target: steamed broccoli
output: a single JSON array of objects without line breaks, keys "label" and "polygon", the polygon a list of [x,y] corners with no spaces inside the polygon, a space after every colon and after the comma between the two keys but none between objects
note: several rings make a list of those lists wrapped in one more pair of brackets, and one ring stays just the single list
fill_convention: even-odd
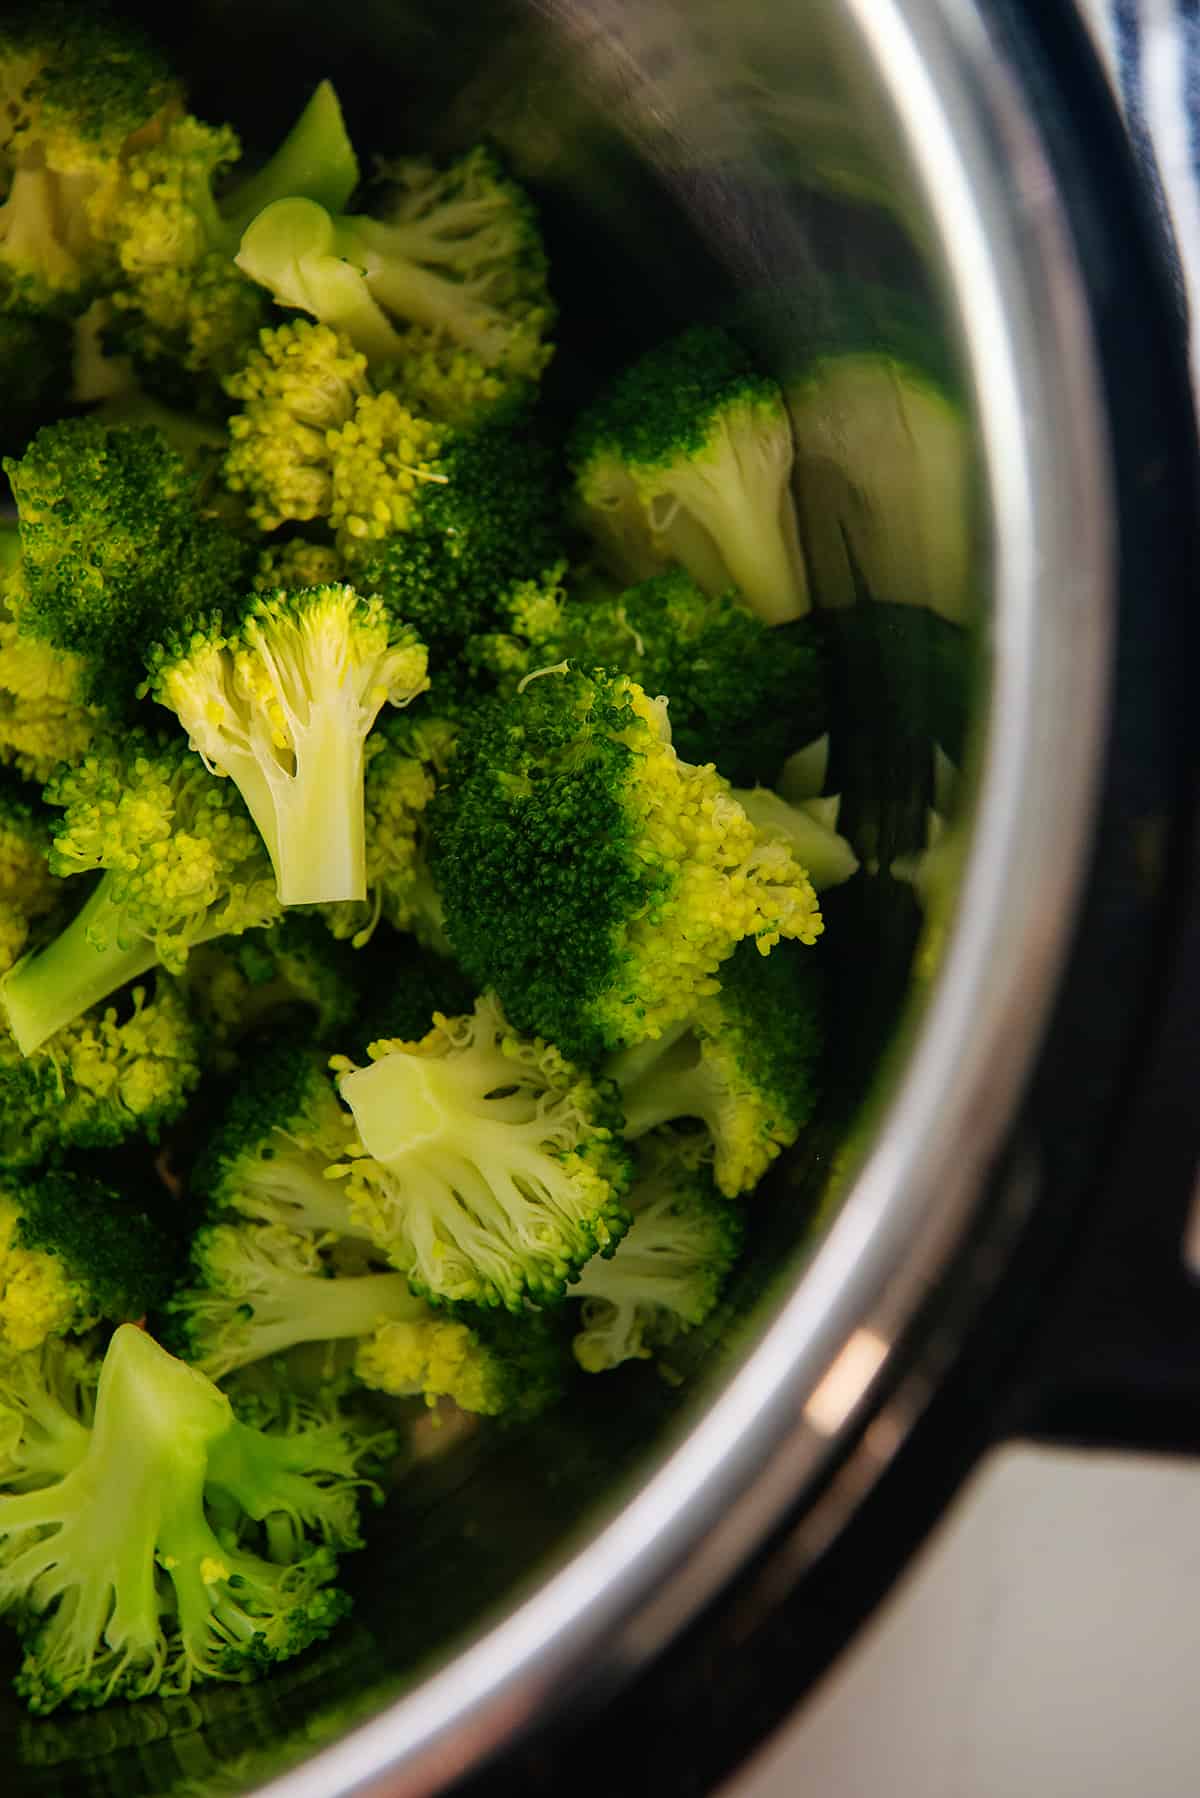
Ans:
[{"label": "steamed broccoli", "polygon": [[101,699],[117,710],[129,705],[136,683],[136,657],[165,622],[223,603],[244,584],[247,549],[218,524],[200,515],[195,475],[152,427],[106,427],[90,417],[61,421],[40,431],[19,461],[5,462],[19,510],[23,585],[17,616],[20,631],[86,659],[85,697]]},{"label": "steamed broccoli", "polygon": [[682,564],[704,590],[715,595],[733,586],[768,625],[781,624],[808,611],[807,582],[790,487],[794,445],[779,385],[757,371],[740,347],[720,330],[695,327],[629,367],[577,423],[569,447],[580,516],[618,577],[637,582],[657,573],[672,561]]},{"label": "steamed broccoli", "polygon": [[104,221],[104,234],[121,271],[112,298],[115,316],[110,335],[116,347],[132,354],[140,376],[164,397],[205,400],[204,378],[212,379],[211,403],[217,404],[219,377],[232,370],[251,347],[269,312],[263,293],[238,270],[233,259],[243,230],[257,211],[286,195],[309,194],[315,202],[343,206],[357,184],[358,169],[333,88],[323,81],[276,155],[259,171],[228,188],[224,179],[242,155],[238,138],[229,126],[212,127],[187,114],[170,119],[161,134],[127,158],[122,186]]},{"label": "steamed broccoli", "polygon": [[157,54],[136,30],[113,21],[105,8],[52,2],[8,8],[0,33],[0,176],[6,190],[0,209],[0,309],[81,311],[93,293],[111,284],[117,271],[96,223],[112,204],[128,153],[137,142],[155,134],[178,89]]},{"label": "steamed broccoli", "polygon": [[230,1212],[264,1226],[315,1235],[369,1239],[367,1229],[350,1216],[342,1186],[326,1176],[326,1170],[344,1158],[353,1139],[353,1122],[339,1100],[323,1059],[307,1046],[277,1041],[255,1060],[253,1082],[238,1088],[193,1171],[192,1186],[214,1213]]},{"label": "steamed broccoli", "polygon": [[6,1171],[0,1191],[0,1363],[8,1353],[36,1349],[48,1336],[87,1331],[99,1321],[135,1321],[164,1302],[181,1273],[182,1238],[164,1193],[164,1205],[151,1208],[86,1172],[52,1166],[26,1176]]},{"label": "steamed broccoli", "polygon": [[822,1044],[822,978],[819,960],[795,944],[783,943],[766,959],[744,942],[721,968],[719,991],[702,998],[691,1015],[657,1037],[608,1060],[605,1071],[620,1087],[625,1105],[625,1137],[634,1140],[661,1124],[680,1119],[702,1120],[713,1145],[715,1183],[728,1198],[753,1189],[782,1149],[793,1144],[812,1114],[816,1095],[816,1066]]},{"label": "steamed broccoli", "polygon": [[156,1143],[165,1127],[180,1117],[201,1076],[201,1034],[176,984],[160,972],[151,995],[138,985],[118,1004],[95,1006],[58,1030],[25,1056],[7,1031],[0,1031],[0,1165],[28,1166],[63,1148],[107,1148],[136,1135]]},{"label": "steamed broccoli", "polygon": [[8,786],[0,786],[0,972],[9,968],[28,943],[31,926],[51,912],[62,900],[62,884],[49,870],[51,839],[49,816],[24,795]]},{"label": "steamed broccoli", "polygon": [[365,966],[361,984],[363,1002],[350,1037],[365,1056],[367,1044],[386,1036],[416,1042],[429,1033],[437,1012],[453,1017],[471,1011],[476,993],[473,984],[450,957],[426,948],[410,936],[391,934],[373,938],[371,945],[357,954]]},{"label": "steamed broccoli", "polygon": [[310,200],[285,198],[258,214],[243,238],[236,262],[248,277],[266,287],[281,305],[302,310],[343,334],[402,389],[456,422],[473,422],[496,406],[517,404],[537,381],[551,354],[543,340],[554,319],[546,288],[546,264],[532,207],[523,192],[504,174],[491,151],[480,146],[441,171],[425,158],[383,164],[381,216],[336,215]]},{"label": "steamed broccoli", "polygon": [[748,789],[734,789],[737,800],[762,836],[776,838],[786,843],[796,860],[805,867],[815,891],[821,892],[850,880],[859,867],[858,859],[847,839],[836,832],[841,799],[834,795],[791,804],[774,791],[764,786]]},{"label": "steamed broccoli", "polygon": [[403,707],[427,686],[427,652],[412,630],[379,599],[340,585],[253,597],[231,628],[223,629],[219,613],[153,648],[148,656],[149,688],[157,699],[177,713],[192,743],[212,770],[230,777],[241,793],[269,851],[284,906],[366,898],[367,889],[363,791],[365,739],[384,703]]},{"label": "steamed broccoli", "polygon": [[296,589],[339,584],[345,577],[344,565],[334,546],[297,537],[265,548],[260,552],[253,581],[254,591],[270,593],[283,589]]},{"label": "steamed broccoli", "polygon": [[182,739],[159,740],[133,730],[59,773],[46,791],[49,802],[64,808],[51,851],[51,871],[64,876],[95,870],[103,874],[70,922],[53,941],[28,954],[0,979],[0,1004],[22,1054],[28,1055],[83,1012],[159,963],[174,973],[182,969],[192,946],[208,939],[274,923],[280,913],[270,867],[260,839],[234,787],[213,779]]},{"label": "steamed broccoli", "polygon": [[0,1353],[0,1490],[17,1493],[46,1486],[62,1478],[85,1458],[90,1439],[101,1360],[94,1337],[70,1338],[48,1335],[37,1346],[13,1353]]},{"label": "steamed broccoli", "polygon": [[607,1082],[593,1080],[542,1039],[520,1037],[508,1027],[494,998],[483,996],[469,1017],[436,1017],[434,1028],[420,1042],[382,1041],[371,1045],[366,1068],[335,1057],[342,1097],[353,1112],[357,1136],[340,1168],[352,1215],[417,1291],[436,1301],[466,1301],[521,1310],[527,1301],[554,1302],[592,1253],[610,1251],[628,1223],[622,1200],[628,1170],[617,1136],[620,1120]]},{"label": "steamed broccoli", "polygon": [[736,592],[707,595],[684,570],[676,568],[627,589],[598,597],[576,598],[571,583],[554,591],[530,582],[507,597],[501,634],[475,638],[467,647],[472,660],[498,677],[501,692],[511,692],[521,677],[569,658],[585,669],[600,667],[627,675],[649,693],[669,697],[672,741],[680,756],[693,763],[712,762],[735,786],[773,779],[790,749],[825,729],[825,669],[820,644],[791,626],[771,628],[739,602]]},{"label": "steamed broccoli", "polygon": [[49,1712],[64,1702],[83,1709],[119,1696],[181,1693],[203,1679],[249,1679],[326,1635],[348,1606],[332,1585],[336,1549],[358,1546],[354,1496],[366,1456],[379,1454],[378,1440],[358,1437],[337,1415],[300,1413],[284,1428],[270,1432],[236,1420],[228,1399],[201,1374],[169,1356],[143,1331],[125,1324],[114,1333],[105,1357],[85,1453],[62,1477],[36,1490],[0,1497],[0,1606],[16,1613],[26,1648],[16,1688],[33,1712]]},{"label": "steamed broccoli", "polygon": [[25,777],[43,784],[60,762],[76,759],[91,745],[99,720],[98,709],[88,703],[89,665],[83,657],[26,633],[20,620],[26,594],[19,533],[15,523],[0,530],[0,760],[16,768]]},{"label": "steamed broccoli", "polygon": [[633,1222],[611,1259],[595,1258],[585,1266],[571,1296],[583,1300],[581,1326],[573,1344],[576,1360],[588,1372],[602,1372],[632,1358],[649,1358],[681,1333],[701,1324],[713,1309],[742,1245],[741,1216],[718,1195],[706,1166],[703,1139],[662,1132],[648,1138],[639,1151],[636,1176],[628,1198]]},{"label": "steamed broccoli", "polygon": [[718,969],[743,938],[752,937],[764,954],[782,937],[813,943],[823,925],[808,876],[776,837],[761,839],[725,782],[712,770],[683,763],[670,746],[663,708],[626,677],[584,674],[570,666],[531,680],[512,701],[482,708],[461,732],[443,785],[430,808],[430,857],[455,955],[479,986],[493,988],[517,1029],[542,1032],[569,1055],[588,1055],[658,1036],[716,988]]}]

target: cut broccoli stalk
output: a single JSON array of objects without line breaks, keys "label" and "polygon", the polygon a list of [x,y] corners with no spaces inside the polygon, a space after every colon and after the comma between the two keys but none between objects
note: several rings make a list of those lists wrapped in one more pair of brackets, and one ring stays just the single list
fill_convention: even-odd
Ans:
[{"label": "cut broccoli stalk", "polygon": [[154,943],[142,935],[131,941],[122,939],[123,906],[113,900],[113,882],[104,876],[71,922],[51,942],[21,959],[0,981],[0,1000],[7,1024],[22,1054],[29,1055],[81,1013],[156,966],[160,957]]},{"label": "cut broccoli stalk", "polygon": [[254,217],[273,202],[300,194],[334,213],[344,209],[359,182],[358,160],[346,131],[341,106],[331,81],[320,82],[307,106],[265,166],[236,185],[231,194],[222,200],[220,210],[227,229],[238,241]]}]

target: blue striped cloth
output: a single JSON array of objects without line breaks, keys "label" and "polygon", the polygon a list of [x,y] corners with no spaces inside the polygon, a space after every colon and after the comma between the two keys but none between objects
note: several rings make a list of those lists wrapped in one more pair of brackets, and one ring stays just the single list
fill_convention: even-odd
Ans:
[{"label": "blue striped cloth", "polygon": [[1200,0],[1078,0],[1118,99],[1153,200],[1159,212],[1172,257],[1181,315],[1188,321],[1193,385],[1200,396],[1200,155]]}]

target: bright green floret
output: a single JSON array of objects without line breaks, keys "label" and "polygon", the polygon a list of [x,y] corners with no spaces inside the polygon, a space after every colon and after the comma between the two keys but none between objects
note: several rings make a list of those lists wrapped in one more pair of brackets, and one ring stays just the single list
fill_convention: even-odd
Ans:
[{"label": "bright green floret", "polygon": [[709,595],[683,569],[675,568],[632,587],[598,597],[575,597],[572,585],[541,586],[531,583],[513,593],[506,604],[510,622],[500,634],[476,639],[468,648],[473,659],[496,675],[502,692],[509,692],[529,672],[569,659],[586,669],[601,667],[630,676],[649,694],[669,697],[672,741],[680,756],[693,763],[711,762],[736,785],[773,780],[791,748],[822,733],[826,722],[825,668],[818,644],[787,626],[770,629],[731,592]]},{"label": "bright green floret", "polygon": [[341,1061],[340,1094],[354,1115],[357,1137],[341,1167],[352,1215],[415,1290],[438,1302],[463,1301],[522,1310],[526,1302],[554,1303],[591,1254],[609,1252],[627,1225],[622,1201],[627,1167],[617,1136],[611,1089],[579,1070],[543,1039],[519,1036],[508,1027],[493,997],[484,996],[469,1016],[436,1019],[434,1029],[419,1042],[381,1041],[370,1046],[368,1067]]},{"label": "bright green floret", "polygon": [[261,170],[229,187],[227,177],[241,158],[241,144],[230,126],[210,126],[187,114],[171,119],[157,138],[127,158],[122,187],[100,226],[121,269],[114,297],[114,342],[133,356],[140,373],[155,390],[196,384],[197,377],[219,378],[232,370],[252,347],[269,311],[262,291],[240,272],[233,259],[244,228],[258,211],[287,195],[311,195],[314,202],[343,206],[357,184],[358,172],[334,90],[327,81],[320,85],[286,140]]},{"label": "bright green floret", "polygon": [[659,1037],[609,1060],[607,1071],[623,1090],[626,1138],[636,1139],[663,1123],[690,1118],[702,1121],[712,1142],[714,1180],[727,1198],[753,1189],[782,1150],[792,1145],[812,1114],[816,1097],[818,1063],[823,1042],[821,970],[818,959],[796,944],[782,944],[766,959],[747,942],[722,966],[719,990],[701,1000],[692,1014]]},{"label": "bright green floret", "polygon": [[21,555],[19,531],[15,522],[0,531],[0,759],[30,780],[43,784],[60,762],[79,758],[91,744],[100,718],[96,708],[87,702],[90,669],[86,659],[29,633],[21,624],[27,592]]},{"label": "bright green floret", "polygon": [[260,1225],[321,1237],[368,1237],[365,1228],[356,1224],[346,1204],[344,1186],[326,1177],[326,1169],[344,1159],[353,1137],[353,1121],[340,1101],[325,1058],[304,1045],[298,1046],[278,1040],[254,1060],[253,1075],[235,1093],[222,1120],[217,1124],[193,1173],[192,1186],[215,1213],[231,1213]]},{"label": "bright green floret", "polygon": [[518,1029],[541,1032],[569,1054],[586,1056],[660,1036],[716,989],[720,966],[746,937],[765,955],[782,937],[813,943],[823,926],[808,876],[777,838],[761,839],[721,776],[681,761],[671,746],[662,706],[626,677],[587,674],[570,667],[532,679],[512,701],[481,709],[462,731],[443,786],[430,809],[430,857],[455,955],[478,985],[493,988]]},{"label": "bright green floret", "polygon": [[137,656],[165,624],[227,601],[243,585],[247,552],[222,526],[202,516],[196,477],[156,428],[106,427],[91,418],[65,420],[40,431],[19,462],[5,462],[19,510],[24,588],[19,610],[20,631],[86,659],[88,696],[102,698],[116,709],[132,700]]},{"label": "bright green floret", "polygon": [[0,33],[0,178],[6,193],[0,208],[0,308],[11,311],[80,311],[115,278],[115,264],[95,223],[120,187],[125,157],[134,144],[160,130],[160,116],[175,97],[176,87],[157,53],[135,29],[113,22],[105,7],[31,4],[7,11]]},{"label": "bright green floret", "polygon": [[473,423],[496,407],[511,407],[532,389],[552,354],[544,339],[555,317],[546,289],[546,263],[533,210],[523,191],[505,175],[491,152],[481,146],[440,171],[430,160],[416,158],[385,164],[378,217],[339,214],[309,200],[284,199],[258,215],[242,239],[237,265],[284,306],[299,309],[343,334],[397,385],[453,423]]},{"label": "bright green floret", "polygon": [[255,597],[227,631],[218,615],[150,651],[148,690],[177,716],[208,768],[236,784],[267,846],[284,906],[365,899],[367,890],[364,808],[364,745],[383,704],[404,707],[427,686],[427,652],[414,631],[378,599],[342,585]]},{"label": "bright green floret", "polygon": [[740,347],[720,330],[694,327],[626,369],[577,424],[569,448],[579,514],[619,578],[638,582],[677,562],[714,596],[733,586],[768,625],[800,617],[810,604],[790,485],[794,451],[786,407],[777,383],[758,372]]},{"label": "bright green floret", "polygon": [[86,1452],[62,1477],[37,1490],[0,1497],[0,1606],[18,1612],[26,1649],[16,1688],[34,1713],[96,1706],[118,1697],[179,1694],[208,1679],[248,1680],[326,1635],[348,1607],[330,1583],[336,1574],[335,1548],[357,1546],[354,1492],[362,1480],[363,1446],[335,1419],[298,1417],[292,1427],[273,1434],[236,1420],[228,1399],[201,1374],[170,1357],[141,1330],[125,1324],[114,1334],[103,1365]]},{"label": "bright green floret", "polygon": [[185,1245],[173,1202],[163,1189],[159,1204],[117,1189],[85,1171],[52,1166],[24,1175],[6,1171],[0,1191],[0,1355],[37,1348],[48,1336],[87,1331],[99,1321],[137,1320],[164,1302],[179,1278]]},{"label": "bright green floret", "polygon": [[63,808],[50,857],[51,871],[62,877],[95,871],[103,876],[56,939],[26,956],[0,981],[0,1004],[21,1052],[27,1055],[85,1011],[158,964],[179,973],[196,943],[273,924],[280,914],[271,869],[258,835],[234,786],[214,780],[181,739],[160,740],[133,730],[62,771],[46,790],[50,803]]},{"label": "bright green floret", "polygon": [[49,815],[19,791],[8,785],[0,786],[0,972],[9,968],[27,946],[32,925],[52,912],[63,898],[62,882],[50,871],[51,828]]},{"label": "bright green floret", "polygon": [[740,1215],[719,1196],[694,1139],[661,1133],[642,1146],[630,1199],[633,1222],[611,1259],[596,1258],[585,1267],[571,1295],[583,1300],[581,1326],[573,1345],[576,1359],[587,1372],[601,1372],[634,1358],[649,1358],[681,1334],[702,1323],[713,1310],[740,1251],[743,1234]]},{"label": "bright green floret", "polygon": [[9,1167],[30,1165],[59,1150],[109,1148],[136,1136],[157,1143],[164,1129],[182,1114],[201,1077],[203,1037],[176,983],[159,973],[152,993],[137,985],[117,1004],[94,1006],[50,1035],[42,1044],[24,1056],[8,1031],[0,1031],[0,1163]]},{"label": "bright green floret", "polygon": [[72,1338],[46,1334],[37,1345],[18,1352],[0,1352],[0,1489],[13,1494],[42,1487],[61,1479],[85,1458],[90,1440],[102,1356],[94,1337]]}]

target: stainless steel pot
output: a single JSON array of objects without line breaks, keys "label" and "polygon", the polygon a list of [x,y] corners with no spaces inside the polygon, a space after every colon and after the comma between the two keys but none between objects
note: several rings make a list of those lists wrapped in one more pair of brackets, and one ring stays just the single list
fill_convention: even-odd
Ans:
[{"label": "stainless steel pot", "polygon": [[[1089,877],[1105,763],[1122,711],[1119,594],[1153,565],[1154,529],[1192,469],[1154,465],[1147,412],[1181,464],[1191,455],[1180,365],[1146,227],[1080,38],[1046,6],[1057,41],[1033,42],[1017,10],[964,0],[638,0],[464,1],[453,10],[389,0],[340,12],[276,0],[185,7],[171,28],[196,72],[195,106],[269,139],[304,79],[334,75],[360,141],[446,147],[494,134],[542,199],[564,314],[562,402],[677,321],[733,317],[785,375],[812,340],[836,340],[844,298],[880,287],[919,298],[974,424],[973,594],[980,675],[968,737],[962,893],[936,973],[909,981],[910,911],[895,929],[897,897],[852,912],[862,1027],[840,1030],[844,1060],[829,1082],[864,1099],[850,1139],[819,1132],[770,1191],[734,1308],[675,1390],[639,1368],[525,1437],[479,1435],[419,1468],[385,1515],[360,1574],[357,1619],[337,1640],[265,1686],[12,1727],[12,1792],[269,1790],[273,1798],[428,1795],[479,1769],[571,1707],[587,1707],[644,1669],[753,1560],[759,1604],[782,1596],[823,1555],[894,1461],[996,1290],[1040,1205],[1038,1136],[1014,1129],[1062,982]],[[1169,666],[1156,667],[1129,704],[1162,708],[1141,754],[1156,796],[1174,777]],[[1169,617],[1174,556],[1144,600],[1147,621]],[[540,1774],[589,1787],[578,1754],[550,1755]],[[1151,874],[1129,936],[1142,942],[1162,887]],[[1144,324],[1113,381],[1131,307]],[[1143,980],[1134,954],[1113,982]],[[537,1759],[511,1778],[537,1788]]]}]

